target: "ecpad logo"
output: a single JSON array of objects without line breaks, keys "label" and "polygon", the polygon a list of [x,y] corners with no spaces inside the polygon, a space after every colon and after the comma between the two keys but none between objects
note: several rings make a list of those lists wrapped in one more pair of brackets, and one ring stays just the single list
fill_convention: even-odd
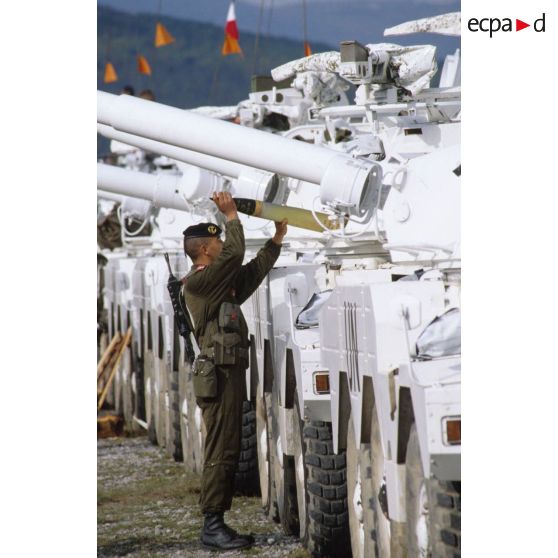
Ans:
[{"label": "ecpad logo", "polygon": [[[493,34],[500,31],[505,32],[513,32],[512,18],[484,18],[480,19],[476,18],[471,18],[468,22],[468,30],[472,32],[489,32],[491,39]],[[533,24],[533,28],[535,32],[545,32],[545,13],[543,13],[541,17],[535,20]],[[532,25],[519,19],[515,19],[515,31],[519,31],[531,26]]]}]

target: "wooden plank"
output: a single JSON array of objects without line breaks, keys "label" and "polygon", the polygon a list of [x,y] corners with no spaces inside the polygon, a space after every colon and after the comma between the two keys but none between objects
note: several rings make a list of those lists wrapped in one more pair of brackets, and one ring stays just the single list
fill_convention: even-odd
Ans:
[{"label": "wooden plank", "polygon": [[98,410],[100,410],[103,404],[109,389],[110,385],[112,382],[124,351],[130,342],[133,328],[129,327],[122,343],[119,348],[118,355],[117,359],[112,368],[110,375],[106,384],[103,389],[103,392],[98,402]]},{"label": "wooden plank", "polygon": [[109,360],[101,372],[97,379],[98,388],[104,384],[106,373],[111,371],[114,363],[118,356],[123,339],[120,339],[119,343],[115,346]]},{"label": "wooden plank", "polygon": [[118,331],[113,337],[110,343],[103,354],[98,364],[97,371],[97,379],[99,379],[106,365],[110,359],[110,355],[112,354],[113,350],[116,346],[121,340],[121,335]]}]

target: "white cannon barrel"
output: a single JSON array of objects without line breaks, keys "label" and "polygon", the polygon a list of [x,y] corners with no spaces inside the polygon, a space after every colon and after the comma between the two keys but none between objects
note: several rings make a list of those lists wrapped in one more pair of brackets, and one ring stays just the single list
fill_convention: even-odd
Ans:
[{"label": "white cannon barrel", "polygon": [[336,151],[285,138],[272,134],[195,114],[191,112],[126,95],[119,96],[98,91],[98,122],[122,131],[242,164],[321,185],[321,203],[330,203],[347,207],[352,214],[363,214],[368,210],[373,187],[377,185],[381,175],[381,168],[375,163],[362,159],[358,160]]},{"label": "white cannon barrel", "polygon": [[179,147],[117,130],[110,126],[98,123],[97,127],[98,133],[107,138],[121,142],[144,150],[150,152],[166,156],[172,159],[196,166],[233,178],[238,178],[247,167],[233,162]]},{"label": "white cannon barrel", "polygon": [[336,157],[338,153],[249,128],[199,115],[191,112],[126,95],[115,95],[98,91],[98,122],[111,126],[115,129],[222,158],[260,169],[264,161],[266,170],[318,184],[331,160]]},{"label": "white cannon barrel", "polygon": [[97,194],[98,198],[109,200],[111,201],[122,202],[123,198],[122,195],[113,193],[114,192],[109,192],[98,188],[97,190]]},{"label": "white cannon barrel", "polygon": [[151,174],[123,169],[115,166],[97,163],[97,181],[98,189],[117,194],[148,200],[158,207],[188,211],[188,205],[182,196],[182,190],[181,185],[182,177],[178,175],[164,174]]}]

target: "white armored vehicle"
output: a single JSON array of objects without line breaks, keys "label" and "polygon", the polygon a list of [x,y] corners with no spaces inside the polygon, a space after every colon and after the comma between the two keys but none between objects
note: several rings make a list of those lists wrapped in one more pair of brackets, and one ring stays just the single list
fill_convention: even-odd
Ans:
[{"label": "white armored vehicle", "polygon": [[[455,557],[460,555],[460,148],[460,104],[459,51],[446,59],[438,88],[429,87],[436,70],[435,48],[428,45],[404,47],[389,43],[364,45],[346,40],[338,52],[321,53],[283,65],[271,73],[278,86],[260,79],[247,101],[210,118],[201,111],[185,111],[134,98],[98,93],[99,132],[114,140],[163,156],[151,173],[99,164],[99,195],[105,205],[116,196],[122,203],[118,216],[123,226],[131,216],[141,220],[135,231],[122,234],[121,247],[105,253],[104,296],[109,326],[105,341],[131,325],[134,343],[118,374],[112,401],[131,424],[146,426],[150,436],[193,471],[202,467],[203,426],[191,389],[183,339],[178,334],[166,288],[168,270],[162,254],[168,251],[175,274],[184,276],[189,264],[183,256],[181,231],[194,221],[219,219],[208,197],[222,188],[239,197],[267,202],[272,215],[289,217],[289,232],[275,268],[243,308],[251,332],[251,361],[247,376],[243,449],[237,478],[248,492],[258,483],[264,509],[290,533],[298,534],[315,556],[394,557]],[[248,260],[270,235],[272,223],[243,215]],[[436,21],[406,23],[409,29],[454,33],[459,14],[450,14]],[[355,104],[348,104],[345,84],[356,85]],[[151,235],[140,235],[149,226]]]}]

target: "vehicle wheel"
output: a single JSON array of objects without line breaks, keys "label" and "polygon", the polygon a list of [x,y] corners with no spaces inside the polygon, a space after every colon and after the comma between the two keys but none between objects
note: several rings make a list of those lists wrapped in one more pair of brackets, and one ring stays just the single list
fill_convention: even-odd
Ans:
[{"label": "vehicle wheel", "polygon": [[290,535],[299,533],[298,510],[296,495],[296,485],[294,469],[294,459],[284,454],[281,440],[279,424],[279,396],[274,382],[272,396],[272,434],[273,438],[272,451],[270,453],[273,476],[274,489],[277,501],[277,508],[281,525],[285,534]]},{"label": "vehicle wheel", "polygon": [[352,554],[353,558],[372,558],[376,555],[370,531],[365,523],[365,484],[367,480],[366,475],[371,465],[370,460],[371,451],[370,444],[357,444],[352,418],[349,418],[346,455],[347,465],[347,500]]},{"label": "vehicle wheel", "polygon": [[256,397],[255,413],[256,415],[256,430],[257,452],[259,476],[260,490],[262,506],[265,514],[269,514],[270,510],[271,494],[271,477],[269,451],[270,445],[268,424],[267,421],[267,412],[264,394],[260,392],[260,386],[258,386]]},{"label": "vehicle wheel", "polygon": [[181,359],[179,374],[179,392],[180,424],[181,442],[184,462],[186,470],[201,473],[203,468],[203,461],[202,434],[201,425],[202,421],[201,410],[197,406],[193,392],[191,367],[189,363],[186,363]]},{"label": "vehicle wheel", "polygon": [[132,354],[133,359],[132,364],[133,371],[132,378],[132,384],[134,396],[134,416],[141,420],[145,420],[145,397],[144,374],[144,363],[143,359],[137,351],[137,347],[134,345],[134,351]]},{"label": "vehicle wheel", "polygon": [[238,465],[235,474],[235,491],[244,496],[254,496],[259,495],[258,462],[256,424],[256,414],[254,406],[251,401],[243,401],[242,429],[241,450]]},{"label": "vehicle wheel", "polygon": [[372,532],[372,538],[375,543],[376,557],[381,558],[403,558],[407,557],[406,544],[406,536],[404,524],[394,522],[389,519],[389,512],[387,504],[387,493],[385,477],[384,455],[381,440],[380,426],[375,404],[372,413],[371,438],[371,504],[373,515],[374,528]]},{"label": "vehicle wheel", "polygon": [[276,485],[274,477],[275,474],[276,448],[274,433],[273,406],[272,398],[272,393],[268,392],[263,394],[267,417],[268,443],[268,449],[270,478],[270,503],[267,517],[276,523],[280,523],[279,510],[277,498]]},{"label": "vehicle wheel", "polygon": [[315,557],[333,557],[337,558],[350,556],[350,538],[347,505],[346,456],[345,451],[334,455],[331,431],[331,424],[319,421],[313,421],[306,424],[303,431],[304,449],[306,472],[306,480],[308,519],[308,526],[307,547]]},{"label": "vehicle wheel", "polygon": [[166,423],[167,427],[166,434],[166,449],[168,454],[176,461],[183,461],[183,455],[180,422],[180,408],[179,385],[178,380],[179,372],[171,368],[168,379],[169,380],[166,401],[168,400],[168,410]]},{"label": "vehicle wheel", "polygon": [[409,558],[456,558],[460,556],[460,483],[442,482],[435,479],[425,479],[421,460],[419,442],[415,423],[411,429],[407,448],[406,467],[406,506]]},{"label": "vehicle wheel", "polygon": [[164,360],[159,358],[155,357],[154,375],[155,385],[154,409],[155,427],[157,435],[157,441],[159,446],[165,448],[166,446],[166,412],[167,408],[166,393],[166,380],[165,382],[166,369]]},{"label": "vehicle wheel", "polygon": [[305,423],[301,416],[298,399],[295,395],[295,400],[293,412],[293,420],[292,427],[294,454],[295,476],[297,501],[299,525],[299,538],[306,544],[308,536],[308,522],[307,491],[307,478],[305,462],[303,432]]},{"label": "vehicle wheel", "polygon": [[126,348],[122,357],[121,375],[122,381],[121,387],[122,397],[122,405],[124,422],[129,431],[133,430],[133,414],[134,408],[133,399],[132,376],[132,370],[131,347]]},{"label": "vehicle wheel", "polygon": [[155,424],[155,407],[154,402],[155,398],[154,389],[154,359],[151,351],[146,351],[144,358],[144,383],[145,405],[147,429],[148,437],[151,443],[157,444],[157,438]]}]

